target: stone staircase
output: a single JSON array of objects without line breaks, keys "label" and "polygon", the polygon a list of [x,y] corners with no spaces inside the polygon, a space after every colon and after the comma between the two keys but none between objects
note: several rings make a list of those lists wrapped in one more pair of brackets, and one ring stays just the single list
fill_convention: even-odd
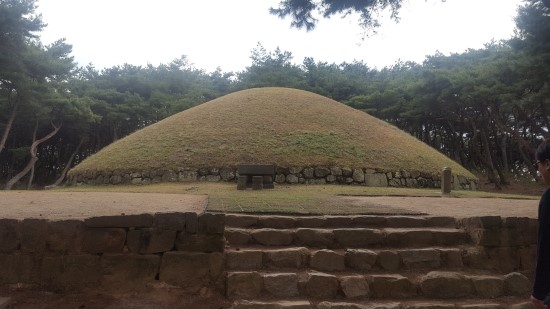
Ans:
[{"label": "stone staircase", "polygon": [[532,223],[529,219],[503,219],[499,217],[474,218],[459,220],[447,217],[377,216],[316,216],[302,217],[226,214],[225,233],[228,245],[225,251],[226,281],[226,295],[234,309],[271,308],[315,308],[350,309],[395,308],[429,309],[442,308],[528,308],[524,303],[528,301],[531,284],[527,276],[532,270],[532,239],[524,235]]}]

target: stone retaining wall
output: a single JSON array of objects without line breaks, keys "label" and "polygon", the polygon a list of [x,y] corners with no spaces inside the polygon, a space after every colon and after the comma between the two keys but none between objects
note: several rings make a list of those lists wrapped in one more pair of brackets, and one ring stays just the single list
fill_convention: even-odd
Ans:
[{"label": "stone retaining wall", "polygon": [[[427,173],[415,171],[382,171],[373,169],[338,167],[277,167],[274,181],[279,184],[351,184],[378,187],[441,188],[441,173]],[[69,181],[70,185],[87,184],[147,184],[163,182],[189,182],[200,181],[217,182],[221,181],[230,182],[235,182],[238,177],[237,168],[224,167],[220,168],[180,168],[172,170],[138,171],[131,172],[115,171],[105,171],[101,172],[89,171],[77,175],[69,174]],[[477,180],[461,176],[453,175],[452,182],[452,189],[458,189],[477,190],[478,186]]]},{"label": "stone retaining wall", "polygon": [[538,220],[524,217],[507,217],[503,218],[499,216],[486,216],[484,217],[477,217],[467,218],[459,220],[459,226],[467,231],[476,245],[466,256],[468,257],[465,263],[476,268],[506,271],[515,271],[519,270],[530,276],[535,268]]},{"label": "stone retaining wall", "polygon": [[223,293],[224,249],[225,245],[224,230],[224,214],[165,213],[155,214],[129,215],[98,217],[81,220],[52,221],[36,219],[13,220],[0,218],[0,285],[19,284],[26,286],[34,286],[53,291],[72,291],[90,287],[101,287],[118,291],[139,289],[156,280],[182,288],[192,294],[204,288]]},{"label": "stone retaining wall", "polygon": [[[90,287],[100,287],[116,291],[137,290],[155,282],[162,282],[192,293],[216,293],[222,296],[226,287],[224,272],[240,261],[233,260],[231,254],[225,256],[225,214],[165,213],[153,215],[149,214],[96,217],[83,220],[52,221],[37,219],[0,219],[0,285],[34,286],[53,291],[72,291]],[[530,276],[534,268],[536,248],[537,220],[527,218],[502,218],[497,216],[460,219],[456,221],[456,225],[469,233],[474,243],[462,257],[464,265],[474,269],[494,270],[501,273],[518,272]],[[403,251],[403,254],[417,254]],[[423,254],[425,250],[415,250]]]}]

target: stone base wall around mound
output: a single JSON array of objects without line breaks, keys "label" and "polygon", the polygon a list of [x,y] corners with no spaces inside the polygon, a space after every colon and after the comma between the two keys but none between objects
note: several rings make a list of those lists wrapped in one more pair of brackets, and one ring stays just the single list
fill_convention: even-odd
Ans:
[{"label": "stone base wall around mound", "polygon": [[[278,184],[339,184],[362,185],[374,187],[441,188],[441,175],[437,173],[429,173],[413,171],[379,171],[372,169],[328,167],[293,167],[289,168],[277,167],[274,181]],[[130,172],[113,171],[87,172],[81,174],[69,176],[69,184],[73,185],[88,184],[147,184],[165,182],[193,182],[197,181],[212,182],[235,182],[238,177],[237,168],[180,168],[173,170],[140,171]],[[477,179],[471,179],[453,174],[451,183],[452,189],[477,190],[478,184]]]}]

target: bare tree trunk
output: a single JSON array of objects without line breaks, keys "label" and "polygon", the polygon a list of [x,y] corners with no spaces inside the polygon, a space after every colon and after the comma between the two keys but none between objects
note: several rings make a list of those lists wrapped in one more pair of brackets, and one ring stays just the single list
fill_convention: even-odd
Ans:
[{"label": "bare tree trunk", "polygon": [[82,138],[79,143],[79,144],[76,149],[71,155],[62,172],[59,178],[52,184],[45,187],[45,189],[51,189],[57,187],[64,180],[69,169],[70,168],[75,157],[78,152],[83,144],[85,139],[83,138]]},{"label": "bare tree trunk", "polygon": [[488,110],[489,115],[490,115],[497,127],[499,129],[506,133],[510,134],[511,137],[517,142],[520,149],[526,153],[531,157],[533,157],[535,153],[535,151],[524,138],[521,137],[520,134],[511,128],[503,124],[501,119],[498,113],[490,112],[492,111]]},{"label": "bare tree trunk", "polygon": [[503,165],[503,169],[507,172],[509,172],[508,156],[507,149],[508,140],[506,134],[503,134],[501,140],[500,146],[501,150]]},{"label": "bare tree trunk", "polygon": [[0,153],[2,152],[5,147],[5,144],[7,140],[10,131],[13,125],[13,123],[17,113],[17,109],[19,102],[17,99],[13,108],[7,123],[0,141]]},{"label": "bare tree trunk", "polygon": [[[33,164],[33,165],[30,172],[31,172],[27,185],[27,190],[30,190],[34,179],[35,169],[35,164]],[[32,138],[33,144],[36,140],[37,133],[38,127],[38,119],[35,123],[35,127],[33,131],[33,140]]]},{"label": "bare tree trunk", "polygon": [[484,164],[488,170],[488,178],[490,182],[494,183],[496,189],[501,189],[501,180],[498,175],[498,172],[495,167],[491,154],[490,145],[488,140],[487,133],[484,129],[481,129],[480,134],[483,149],[482,154],[482,160]]},{"label": "bare tree trunk", "polygon": [[30,149],[31,157],[29,162],[23,170],[8,181],[4,189],[10,191],[14,184],[18,182],[22,178],[33,168],[35,164],[38,160],[37,153],[37,147],[42,143],[48,140],[54,136],[58,132],[61,127],[61,124],[57,127],[52,123],[54,130],[47,135],[40,139],[33,142]]}]

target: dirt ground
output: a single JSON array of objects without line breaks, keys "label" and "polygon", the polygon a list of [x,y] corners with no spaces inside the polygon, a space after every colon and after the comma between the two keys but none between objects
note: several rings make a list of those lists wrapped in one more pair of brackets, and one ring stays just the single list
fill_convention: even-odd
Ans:
[{"label": "dirt ground", "polygon": [[[22,219],[27,218],[40,218],[54,220],[81,219],[96,216],[166,212],[195,212],[200,213],[205,211],[208,199],[206,195],[146,193],[75,192],[23,191],[5,191],[0,193],[0,218]],[[377,207],[391,209],[396,207],[407,210],[411,213],[422,213],[433,216],[451,216],[459,218],[473,216],[492,216],[496,215],[506,217],[513,216],[537,218],[538,201],[534,200],[476,198],[428,197],[342,197],[335,199],[345,199],[357,206]]]},{"label": "dirt ground", "polygon": [[83,219],[96,216],[119,215],[165,212],[195,212],[200,213],[204,212],[207,204],[207,195],[168,194],[154,193],[130,193],[96,192],[62,192],[40,191],[0,191],[0,218],[22,219],[27,218],[38,218],[54,220]]}]

